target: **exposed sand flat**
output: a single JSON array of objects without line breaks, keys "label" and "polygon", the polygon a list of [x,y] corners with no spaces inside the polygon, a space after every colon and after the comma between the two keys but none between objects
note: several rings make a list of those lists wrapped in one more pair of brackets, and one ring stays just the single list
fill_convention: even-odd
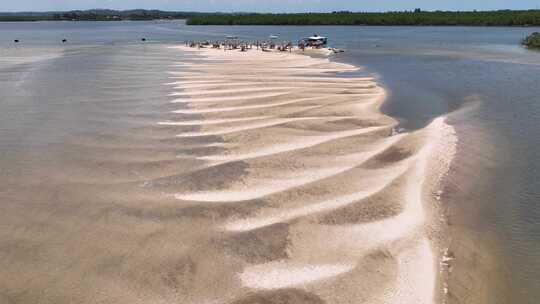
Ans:
[{"label": "exposed sand flat", "polygon": [[201,125],[220,124],[237,122],[241,122],[257,120],[272,118],[272,116],[257,116],[253,117],[236,118],[222,119],[213,119],[201,120],[179,121],[170,121],[158,122],[159,125],[180,126],[192,126]]},{"label": "exposed sand flat", "polygon": [[[283,60],[282,62],[276,63],[274,61],[273,66],[263,65],[265,66],[252,66],[245,64],[236,65],[236,67],[248,67],[250,72],[261,72],[282,73],[286,74],[309,71],[316,71],[320,73],[354,71],[360,70],[360,69],[350,65],[327,62],[323,64],[315,64],[311,65],[307,64],[301,65],[296,64],[292,61]],[[187,75],[197,73],[200,67],[206,71],[221,70],[224,68],[210,65],[199,64],[194,64],[183,65],[186,67],[191,67],[196,70],[192,72],[185,72],[170,71],[167,73],[174,75]],[[309,60],[304,62],[306,63],[310,61]]]},{"label": "exposed sand flat", "polygon": [[176,89],[182,89],[182,90],[186,89],[197,88],[204,88],[223,87],[227,87],[227,88],[239,86],[251,86],[259,84],[259,82],[239,82],[233,83],[223,82],[198,83],[190,84],[186,84],[181,81],[179,82],[167,83],[167,85],[177,85],[173,88]]},{"label": "exposed sand flat", "polygon": [[231,190],[200,191],[192,193],[179,193],[174,195],[178,200],[205,202],[239,202],[252,200],[262,198],[268,195],[284,191],[328,177],[345,171],[351,168],[350,166],[343,166],[341,167],[332,167],[321,169],[313,169],[308,172],[298,173],[292,175],[285,178],[275,179],[259,179],[251,182],[254,184]]},{"label": "exposed sand flat", "polygon": [[279,263],[271,263],[263,265],[255,266],[246,270],[239,275],[244,286],[257,289],[277,289],[289,287],[297,285],[303,285],[320,280],[333,277],[342,273],[349,271],[354,268],[354,265],[341,264],[327,265],[322,264],[320,265],[293,265],[277,262]]},{"label": "exposed sand flat", "polygon": [[270,91],[279,90],[285,90],[294,88],[292,87],[272,87],[268,88],[246,87],[248,88],[237,89],[233,89],[211,90],[185,90],[181,92],[175,92],[168,95],[171,96],[183,96],[206,95],[216,95],[230,93],[236,93],[240,94],[248,92]]},{"label": "exposed sand flat", "polygon": [[[218,90],[219,89],[210,90],[206,89],[197,91],[188,89],[183,91],[170,93],[169,96],[181,96],[195,99],[199,99],[199,102],[217,102],[226,100],[230,97],[230,100],[251,99],[279,96],[282,94],[290,94],[294,92],[297,94],[304,93],[309,94],[313,94],[317,93],[321,95],[344,94],[369,95],[376,96],[380,95],[377,88],[358,88],[354,87],[344,88],[335,88],[313,87],[309,88],[301,87],[273,87],[269,88],[245,88]],[[272,91],[272,93],[268,93],[265,91]],[[197,100],[193,100],[192,102],[197,102]],[[230,95],[236,95],[233,97]],[[200,96],[206,96],[204,98]]]},{"label": "exposed sand flat", "polygon": [[436,275],[437,271],[434,264],[428,261],[434,261],[434,255],[427,239],[422,239],[415,245],[402,251],[397,258],[397,262],[398,274],[396,282],[393,288],[385,291],[385,297],[378,303],[417,303],[422,304],[433,303]]},{"label": "exposed sand flat", "polygon": [[279,96],[290,93],[290,91],[278,91],[279,92],[265,93],[260,93],[247,95],[243,95],[223,97],[210,97],[198,98],[176,99],[172,100],[171,103],[194,103],[215,102],[221,102],[232,101],[243,100],[247,99],[247,100],[263,98],[274,97]]},{"label": "exposed sand flat", "polygon": [[224,228],[227,230],[238,231],[247,231],[279,223],[287,222],[300,217],[333,210],[341,208],[369,197],[383,190],[392,182],[403,174],[408,167],[402,166],[399,168],[392,168],[392,170],[387,170],[382,174],[373,174],[366,178],[371,178],[375,177],[376,183],[365,182],[371,187],[367,187],[361,191],[352,194],[335,197],[329,200],[314,203],[306,202],[304,206],[291,209],[271,210],[275,213],[267,216],[259,213],[256,217],[244,219],[226,224]]},{"label": "exposed sand flat", "polygon": [[[227,83],[219,82],[221,83],[216,83],[184,85],[177,85],[172,88],[176,90],[183,90],[180,92],[197,92],[205,90],[208,90],[207,94],[212,94],[219,90],[228,90],[226,93],[235,92],[230,89],[237,87],[251,91],[256,91],[262,89],[266,90],[273,89],[274,84],[266,89],[260,82],[249,82]],[[288,89],[295,89],[303,88],[306,90],[323,90],[326,88],[330,88],[336,91],[340,90],[352,90],[356,89],[360,90],[377,89],[377,87],[371,84],[339,83],[315,83],[299,81],[292,83],[277,82],[276,84]],[[272,82],[265,82],[266,86]],[[237,91],[242,92],[242,89]]]},{"label": "exposed sand flat", "polygon": [[[349,78],[337,77],[332,78],[330,77],[319,75],[313,75],[313,72],[308,76],[292,75],[286,78],[282,75],[274,75],[270,74],[263,77],[264,73],[256,74],[258,75],[232,74],[231,75],[229,70],[222,71],[229,77],[225,79],[225,76],[213,74],[204,75],[204,74],[193,76],[180,76],[176,77],[172,76],[168,78],[175,79],[183,79],[185,82],[179,80],[170,83],[179,84],[185,83],[188,84],[219,82],[224,82],[224,79],[239,81],[256,81],[259,83],[273,82],[274,83],[288,83],[292,81],[298,82],[302,81],[314,84],[320,83],[324,84],[333,83],[339,83],[343,84],[354,83],[360,84],[368,82],[374,84],[374,77],[357,77],[354,81]],[[250,75],[249,79],[245,78]]]},{"label": "exposed sand flat", "polygon": [[[266,121],[253,123],[245,124],[237,126],[222,128],[210,131],[202,132],[184,132],[176,136],[179,137],[188,137],[209,136],[224,135],[237,132],[257,129],[286,124],[288,123],[312,120],[320,120],[333,121],[347,118],[335,117],[296,117],[294,118],[271,118]],[[380,129],[381,128],[373,128],[375,129],[359,130],[351,130],[351,135],[357,134],[361,134]]]},{"label": "exposed sand flat", "polygon": [[384,127],[371,127],[363,129],[343,131],[332,134],[320,136],[311,136],[304,139],[297,138],[296,137],[292,143],[278,144],[268,147],[261,148],[252,152],[240,154],[224,154],[200,157],[198,159],[221,162],[226,162],[243,160],[280,153],[303,149],[317,145],[326,142],[341,138],[368,133],[386,128]]},{"label": "exposed sand flat", "polygon": [[[253,105],[233,107],[227,107],[200,109],[188,109],[176,110],[172,113],[185,114],[198,114],[213,113],[217,113],[235,111],[243,111],[247,110],[274,107],[293,104],[316,99],[319,97],[313,97],[311,98],[305,98],[295,99],[287,101],[272,103],[266,103],[257,105]],[[186,100],[186,103],[189,103],[189,100]]]},{"label": "exposed sand flat", "polygon": [[215,84],[217,85],[226,83],[227,82],[222,79],[219,79],[215,80],[201,80],[181,81],[176,81],[165,83],[163,84],[166,85],[176,85],[180,84],[189,86],[190,85],[211,85]]},{"label": "exposed sand flat", "polygon": [[[246,172],[242,179],[236,182],[231,182],[227,189],[217,189],[213,190],[201,189],[191,193],[177,193],[176,198],[189,201],[212,202],[238,202],[259,199],[272,194],[279,193],[304,185],[329,178],[340,174],[362,165],[371,158],[384,151],[400,138],[396,137],[385,141],[374,149],[369,151],[331,157],[316,154],[311,156],[305,155],[302,159],[302,165],[300,165],[294,170],[282,170],[285,168],[291,167],[291,163],[295,163],[295,159],[289,158],[278,163],[274,159],[269,157],[249,162],[253,168],[259,169]],[[277,174],[281,174],[279,179],[272,178]],[[405,160],[404,163],[408,163],[409,160]],[[322,167],[319,161],[324,164]]]},{"label": "exposed sand flat", "polygon": [[432,203],[431,189],[448,168],[455,148],[454,132],[441,117],[423,129],[408,134],[391,132],[398,122],[378,111],[387,94],[371,77],[342,77],[338,73],[359,70],[354,66],[332,62],[326,58],[304,56],[299,54],[254,51],[243,52],[177,47],[182,51],[196,55],[198,60],[173,65],[168,73],[175,78],[172,96],[179,97],[171,102],[185,107],[170,112],[173,116],[157,123],[163,128],[169,128],[178,140],[216,143],[216,150],[182,155],[182,159],[200,161],[202,165],[174,180],[168,177],[156,182],[165,185],[164,191],[172,194],[189,218],[205,227],[198,237],[187,241],[190,261],[199,267],[212,262],[211,269],[189,273],[180,271],[176,280],[186,285],[181,298],[184,303],[259,303],[247,299],[264,299],[270,293],[283,296],[288,304],[305,303],[288,296],[299,291],[307,298],[321,300],[313,303],[433,303],[436,297],[437,263],[430,234],[431,216],[425,207]]}]

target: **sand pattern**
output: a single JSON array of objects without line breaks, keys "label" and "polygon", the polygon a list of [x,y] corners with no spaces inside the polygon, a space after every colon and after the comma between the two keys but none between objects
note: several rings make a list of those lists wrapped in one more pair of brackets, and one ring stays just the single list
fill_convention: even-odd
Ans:
[{"label": "sand pattern", "polygon": [[430,236],[431,215],[424,208],[431,203],[429,192],[447,168],[454,149],[453,130],[440,117],[423,130],[410,133],[395,133],[396,121],[380,113],[379,108],[385,98],[385,91],[371,77],[342,77],[338,73],[358,70],[353,66],[333,62],[325,58],[304,56],[299,54],[197,50],[179,47],[181,51],[193,53],[193,61],[175,64],[183,71],[170,70],[171,104],[185,106],[171,111],[179,116],[157,124],[178,130],[176,138],[197,140],[222,147],[213,153],[190,155],[203,162],[198,169],[173,183],[163,180],[160,184],[171,191],[178,203],[213,216],[204,229],[209,244],[186,244],[187,247],[205,247],[203,251],[191,250],[193,264],[203,264],[214,258],[215,273],[185,273],[178,280],[200,282],[206,274],[207,286],[192,285],[177,295],[183,303],[433,303],[437,295],[437,254]]},{"label": "sand pattern", "polygon": [[[111,47],[113,57],[92,61],[81,78],[69,83],[89,92],[69,91],[66,104],[83,99],[81,113],[72,117],[74,106],[60,118],[71,122],[51,131],[80,125],[84,133],[76,132],[55,144],[15,158],[16,163],[0,173],[10,177],[0,192],[0,303],[93,303],[272,304],[429,303],[438,302],[444,286],[439,281],[439,251],[434,226],[440,216],[432,211],[438,179],[446,171],[456,145],[453,129],[441,117],[416,132],[396,132],[397,121],[378,110],[385,98],[385,91],[372,76],[345,77],[339,73],[359,70],[351,65],[336,63],[316,52],[313,57],[292,53],[195,49],[150,44],[143,46]],[[52,72],[64,64],[50,66]]]}]

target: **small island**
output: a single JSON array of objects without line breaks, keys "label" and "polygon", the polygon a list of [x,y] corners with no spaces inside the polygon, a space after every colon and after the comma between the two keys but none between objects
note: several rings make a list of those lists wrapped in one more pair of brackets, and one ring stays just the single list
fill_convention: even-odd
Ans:
[{"label": "small island", "polygon": [[529,48],[536,48],[540,49],[540,32],[536,32],[534,33],[533,33],[524,39],[522,43],[523,45]]}]

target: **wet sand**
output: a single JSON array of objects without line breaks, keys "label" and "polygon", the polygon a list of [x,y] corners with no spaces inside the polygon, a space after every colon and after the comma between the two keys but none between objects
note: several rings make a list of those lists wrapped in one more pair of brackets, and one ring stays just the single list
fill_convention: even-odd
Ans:
[{"label": "wet sand", "polygon": [[[431,303],[444,301],[441,260],[444,249],[437,195],[441,178],[447,170],[455,149],[454,130],[440,117],[423,129],[409,133],[396,132],[397,121],[378,111],[387,93],[370,77],[343,78],[337,74],[358,69],[353,66],[336,63],[320,56],[312,57],[293,53],[216,51],[174,47],[168,51],[184,55],[176,63],[168,60],[175,57],[161,51],[134,58],[149,61],[135,67],[131,61],[106,73],[112,77],[122,69],[167,78],[159,88],[141,99],[135,93],[149,90],[127,77],[110,89],[118,99],[103,98],[88,121],[99,125],[113,118],[129,124],[130,128],[102,129],[57,144],[53,162],[45,156],[27,173],[6,179],[0,223],[0,302],[15,303]],[[88,79],[99,86],[107,86],[107,78]],[[163,61],[170,69],[159,70]],[[88,122],[81,116],[81,124]]]}]

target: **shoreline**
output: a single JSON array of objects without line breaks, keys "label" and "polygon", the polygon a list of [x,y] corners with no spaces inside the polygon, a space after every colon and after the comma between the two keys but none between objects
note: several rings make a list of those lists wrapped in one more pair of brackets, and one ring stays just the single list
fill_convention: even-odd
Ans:
[{"label": "shoreline", "polygon": [[[273,143],[268,147],[251,151],[225,151],[219,155],[203,158],[213,166],[219,166],[234,161],[248,162],[248,168],[253,168],[244,179],[240,188],[233,185],[220,190],[211,189],[198,189],[175,194],[177,199],[202,203],[228,202],[235,205],[240,201],[263,200],[318,183],[345,175],[362,177],[364,168],[372,166],[385,173],[369,182],[375,185],[358,193],[316,202],[317,195],[286,195],[296,197],[295,207],[284,205],[279,213],[274,209],[256,211],[254,218],[239,218],[224,224],[223,229],[231,231],[251,231],[284,223],[288,224],[309,219],[307,224],[296,224],[304,236],[299,239],[289,237],[289,259],[248,267],[238,274],[245,288],[268,290],[301,285],[324,285],[337,278],[353,274],[364,260],[382,248],[397,255],[393,272],[398,271],[394,287],[388,286],[372,295],[373,298],[392,303],[395,299],[389,295],[393,293],[407,296],[413,302],[432,302],[435,298],[442,299],[447,288],[439,273],[443,262],[448,262],[443,249],[438,248],[441,243],[439,206],[433,205],[437,200],[432,193],[439,193],[440,181],[447,170],[455,151],[454,128],[445,123],[445,118],[437,118],[426,128],[415,132],[395,134],[396,120],[381,113],[379,109],[385,98],[384,90],[373,81],[364,77],[359,80],[376,87],[379,94],[373,102],[363,109],[355,109],[357,101],[369,98],[361,95],[345,97],[344,106],[334,106],[330,111],[316,110],[317,116],[314,120],[320,119],[329,112],[345,118],[345,112],[352,116],[345,119],[364,121],[360,125],[368,124],[385,126],[388,135],[367,136],[361,141],[387,141],[386,145],[367,144],[375,149],[359,158],[351,155],[346,162],[359,161],[358,165],[346,166],[342,163],[336,168],[297,175],[283,186],[274,181],[265,186],[271,176],[279,171],[258,163],[259,159],[278,157],[283,154],[299,153],[305,150],[323,147],[321,157],[340,152],[324,146],[330,142],[348,140],[362,134],[340,129],[341,135],[323,138],[310,142],[292,144],[288,143]],[[188,81],[179,93],[189,91],[191,82],[195,96],[189,96],[183,101],[191,110],[176,113],[203,115],[198,121],[211,120],[211,124],[200,124],[200,130],[188,136],[227,136],[244,132],[257,132],[260,128],[259,143],[250,142],[255,148],[265,142],[264,129],[285,125],[305,124],[320,128],[325,126],[312,121],[310,117],[282,118],[296,113],[311,112],[311,109],[289,113],[286,108],[295,107],[301,108],[302,103],[311,102],[320,109],[327,107],[315,95],[312,100],[294,99],[294,89],[289,89],[281,103],[268,103],[268,99],[281,97],[254,93],[246,96],[244,104],[233,94],[247,94],[246,91],[232,89],[227,85],[241,82],[229,65],[255,64],[264,70],[265,65],[278,66],[274,72],[270,69],[266,76],[258,76],[257,82],[275,86],[276,78],[304,80],[306,85],[296,81],[298,93],[313,90],[305,74],[332,77],[340,72],[359,68],[334,62],[326,58],[305,56],[303,60],[304,68],[298,66],[298,50],[292,54],[259,52],[257,57],[253,57],[254,51],[245,52],[204,49],[199,50],[180,46],[174,48],[200,54],[203,64],[194,63],[186,64],[194,71],[173,76]],[[326,222],[325,217],[331,217],[353,207],[363,201],[369,201],[373,196],[382,195],[394,196],[405,190],[405,205],[385,206],[400,211],[390,216],[361,217],[360,224],[351,223],[339,226],[317,225],[312,222]],[[304,260],[317,260],[321,258],[299,249],[305,246],[318,246],[312,242],[308,245],[294,245],[305,243],[306,239],[319,240],[323,231],[328,235],[344,229],[333,242],[344,243],[334,249],[330,245],[319,267],[318,272],[314,273],[299,267],[295,273],[279,268],[293,269]],[[228,112],[239,113],[246,111],[264,111],[257,114],[278,114],[278,120],[262,123],[245,122],[252,119],[257,122],[257,116],[216,117]],[[424,285],[426,280],[432,281],[433,289],[425,288],[420,293],[409,290],[411,281]],[[356,249],[359,234],[374,236],[372,248],[365,244]],[[204,84],[220,93],[229,93],[234,96],[204,97]],[[332,90],[333,82],[325,84],[323,96],[339,96],[336,89]],[[212,101],[222,103],[237,103],[233,106],[219,106],[220,111],[211,110]],[[337,256],[350,256],[352,252],[365,252],[359,256],[339,259],[328,265],[327,259],[335,260]],[[252,80],[253,76],[246,77],[260,72],[248,68],[243,81]],[[223,122],[239,123],[243,125],[224,128],[217,128]],[[301,158],[302,167],[321,166],[321,160],[309,165]],[[283,61],[291,60],[294,55],[295,67],[292,71]],[[223,140],[232,147],[237,137],[233,136]],[[424,258],[433,259],[433,267],[426,268]],[[395,185],[405,188],[394,193],[387,189]],[[331,300],[332,295],[319,292],[317,296]],[[218,91],[216,84],[221,77],[226,81]],[[391,173],[401,172],[395,177],[389,180],[384,176]],[[354,87],[355,78],[351,77],[344,82]],[[349,253],[339,249],[345,244],[350,248]],[[371,212],[386,214],[375,206]],[[277,199],[274,205],[283,205],[282,201]],[[339,239],[350,234],[349,241]],[[410,247],[410,242],[417,243],[419,247]],[[268,280],[268,270],[275,274]],[[388,233],[389,229],[396,229],[394,235]],[[346,149],[355,150],[349,142]],[[424,269],[423,274],[417,275],[418,269]],[[299,53],[307,55],[314,52],[307,51]],[[246,187],[255,189],[249,191],[241,190]],[[442,140],[451,138],[444,146]],[[311,227],[307,232],[302,225]],[[319,234],[313,231],[323,229]],[[429,215],[425,220],[424,211]],[[418,265],[410,270],[411,265]],[[308,276],[304,279],[293,279]]]}]

